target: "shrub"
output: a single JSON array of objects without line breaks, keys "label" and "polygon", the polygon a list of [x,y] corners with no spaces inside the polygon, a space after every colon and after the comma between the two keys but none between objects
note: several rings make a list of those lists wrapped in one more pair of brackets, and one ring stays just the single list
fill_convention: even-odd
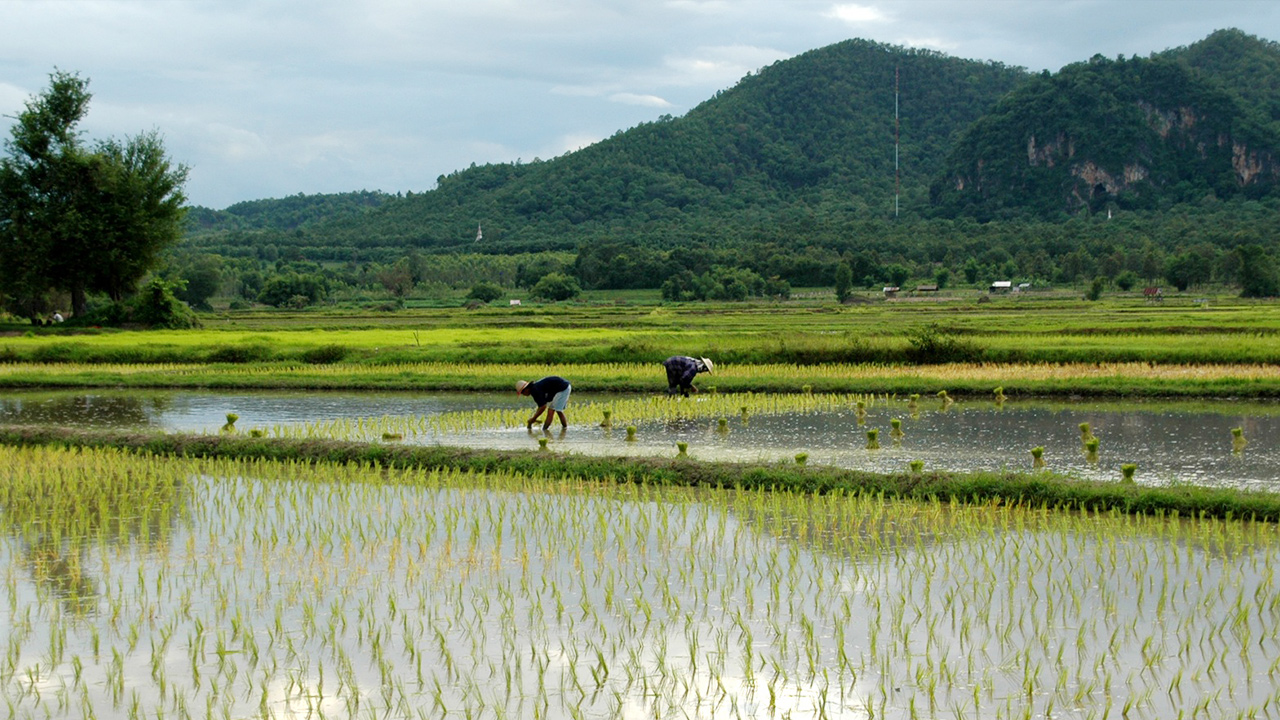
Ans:
[{"label": "shrub", "polygon": [[175,296],[174,292],[180,283],[170,283],[155,277],[142,290],[125,304],[125,313],[129,321],[151,327],[178,329],[198,327],[199,322],[191,308]]},{"label": "shrub", "polygon": [[934,322],[928,325],[913,329],[908,334],[909,347],[907,351],[908,359],[917,364],[935,364],[974,361],[980,359],[982,355],[981,350],[970,343],[960,339]]},{"label": "shrub", "polygon": [[302,353],[301,359],[310,364],[329,364],[339,362],[346,357],[348,350],[345,346],[334,344],[327,345],[310,349]]},{"label": "shrub", "polygon": [[570,276],[557,272],[553,272],[545,275],[537,282],[531,290],[531,295],[537,298],[554,301],[568,300],[576,297],[581,294],[581,288],[576,279]]},{"label": "shrub", "polygon": [[484,303],[488,303],[498,299],[504,294],[501,287],[495,283],[485,281],[481,281],[473,285],[467,297],[469,299],[478,300]]}]

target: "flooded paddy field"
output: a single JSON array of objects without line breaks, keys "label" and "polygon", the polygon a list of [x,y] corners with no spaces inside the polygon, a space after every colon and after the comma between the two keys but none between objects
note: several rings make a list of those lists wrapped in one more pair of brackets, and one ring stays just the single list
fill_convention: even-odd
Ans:
[{"label": "flooded paddy field", "polygon": [[[925,470],[1031,470],[1032,448],[1041,447],[1046,466],[1057,472],[1093,479],[1119,479],[1121,464],[1137,463],[1136,481],[1149,484],[1188,483],[1270,490],[1280,489],[1280,404],[1262,401],[1118,401],[964,400],[946,405],[936,397],[922,398],[913,406],[906,398],[848,397],[809,402],[795,396],[705,395],[687,399],[574,395],[568,410],[569,431],[528,432],[523,423],[533,410],[529,399],[494,393],[419,394],[397,393],[129,391],[9,392],[0,397],[0,423],[152,429],[174,432],[219,432],[229,412],[238,415],[237,431],[282,435],[454,445],[501,449],[537,449],[543,439],[549,451],[601,455],[675,456],[681,442],[692,459],[790,462],[803,453],[808,462],[882,472],[903,472],[911,462],[923,462]],[[1080,424],[1099,440],[1097,454],[1086,453]],[[868,430],[876,430],[878,448],[869,450]],[[612,410],[610,427],[601,427],[604,410]],[[1232,430],[1239,429],[1247,445],[1234,443]],[[628,440],[627,425],[636,429]]]},{"label": "flooded paddy field", "polygon": [[1280,585],[1280,534],[1275,526],[1246,522],[897,501],[877,498],[666,488],[503,473],[485,475],[267,462],[145,457],[116,451],[0,448],[0,572],[6,587],[0,603],[0,700],[13,718],[654,718],[1023,718],[1277,717],[1280,713]]}]

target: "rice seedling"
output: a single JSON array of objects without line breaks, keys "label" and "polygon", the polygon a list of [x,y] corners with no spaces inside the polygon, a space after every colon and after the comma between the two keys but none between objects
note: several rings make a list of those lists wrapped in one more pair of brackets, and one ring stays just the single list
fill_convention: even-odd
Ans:
[{"label": "rice seedling", "polygon": [[717,419],[716,432],[722,434],[727,434],[729,430],[727,418],[721,417]]},{"label": "rice seedling", "polygon": [[1236,427],[1231,429],[1232,437],[1232,442],[1233,452],[1237,453],[1237,454],[1242,452],[1249,441],[1243,436],[1243,427]]},{"label": "rice seedling", "polygon": [[1100,440],[1096,437],[1091,436],[1084,442],[1084,450],[1087,461],[1091,463],[1097,463],[1099,459],[1099,452]]},{"label": "rice seedling", "polygon": [[924,465],[924,461],[920,460],[914,460],[909,463],[910,472],[914,475],[920,475],[923,471]]},{"label": "rice seedling", "polygon": [[537,438],[539,449],[541,451],[546,451],[549,449],[548,446],[549,439],[545,437]]},{"label": "rice seedling", "polygon": [[602,420],[599,427],[612,428],[612,408],[602,408]]},{"label": "rice seedling", "polygon": [[998,386],[993,390],[994,402],[998,405],[1002,405],[1007,399],[1007,398],[1004,392],[1003,386]]},{"label": "rice seedling", "polygon": [[892,500],[876,495],[658,486],[632,476],[602,483],[569,476],[286,461],[167,458],[110,450],[0,447],[0,562],[6,623],[0,624],[0,695],[11,717],[541,717],[692,716],[723,719],[772,712],[778,717],[1006,717],[1089,716],[1172,717],[1183,711],[1205,717],[1277,717],[1275,641],[1280,627],[1280,530],[1254,521],[1111,513],[1078,507]]},{"label": "rice seedling", "polygon": [[688,446],[688,442],[677,442],[677,458],[687,458],[688,456],[687,452]]},{"label": "rice seedling", "polygon": [[866,436],[867,440],[866,447],[868,449],[880,449],[880,445],[878,439],[878,435],[879,429],[866,429]]},{"label": "rice seedling", "polygon": [[1078,425],[1081,435],[1081,441],[1082,445],[1086,445],[1094,436],[1092,432],[1090,423],[1086,422],[1083,422]]},{"label": "rice seedling", "polygon": [[794,457],[795,463],[800,466],[806,466],[809,455],[803,452],[801,453],[797,453]]},{"label": "rice seedling", "polygon": [[1043,469],[1047,467],[1047,465],[1043,457],[1044,449],[1043,445],[1031,448],[1030,452],[1033,458],[1033,469]]},{"label": "rice seedling", "polygon": [[937,396],[941,402],[941,409],[944,411],[948,410],[955,400],[950,396],[946,390],[938,390]]},{"label": "rice seedling", "polygon": [[633,442],[637,440],[636,434],[637,432],[637,427],[633,425],[628,425],[626,428],[626,441]]},{"label": "rice seedling", "polygon": [[1127,463],[1120,466],[1122,477],[1122,482],[1127,483],[1134,483],[1135,481],[1134,476],[1137,469],[1137,465],[1132,463]]},{"label": "rice seedling", "polygon": [[890,418],[891,429],[890,434],[893,438],[898,439],[902,438],[905,434],[902,428],[902,422],[900,418]]}]

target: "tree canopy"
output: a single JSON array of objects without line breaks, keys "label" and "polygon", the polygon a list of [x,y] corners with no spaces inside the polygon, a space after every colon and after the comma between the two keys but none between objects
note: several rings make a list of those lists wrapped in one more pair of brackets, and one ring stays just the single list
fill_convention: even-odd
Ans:
[{"label": "tree canopy", "polygon": [[6,157],[0,158],[0,270],[5,304],[12,310],[31,318],[48,311],[52,292],[66,292],[76,315],[85,312],[87,293],[100,292],[117,301],[136,290],[139,281],[158,261],[160,252],[182,236],[187,167],[170,163],[158,131],[145,132],[124,140],[106,139],[87,146],[77,126],[86,115],[91,97],[87,80],[73,73],[54,71],[47,90],[29,100],[11,128]]}]

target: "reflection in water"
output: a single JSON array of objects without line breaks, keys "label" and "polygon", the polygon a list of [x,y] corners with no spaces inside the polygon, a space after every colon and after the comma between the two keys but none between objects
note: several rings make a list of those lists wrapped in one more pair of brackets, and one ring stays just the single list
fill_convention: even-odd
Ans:
[{"label": "reflection in water", "polygon": [[[1092,479],[1118,480],[1122,463],[1137,463],[1137,482],[1156,485],[1177,482],[1276,490],[1280,472],[1280,404],[1272,402],[1203,401],[1078,402],[1060,401],[960,401],[948,406],[932,398],[921,399],[915,412],[906,400],[875,400],[859,411],[743,415],[637,423],[635,440],[626,441],[624,422],[614,421],[614,427],[598,427],[598,416],[586,412],[587,403],[607,397],[576,394],[569,432],[548,438],[552,451],[605,455],[674,455],[677,443],[687,443],[690,458],[713,460],[785,462],[804,452],[810,462],[878,472],[904,472],[916,460],[927,470],[1034,470],[1031,448],[1044,447],[1043,460],[1049,470]],[[171,431],[216,433],[231,412],[239,415],[238,428],[285,426],[337,419],[423,417],[469,410],[515,407],[518,399],[501,393],[431,394],[397,393],[133,391],[8,393],[0,397],[0,424],[55,424],[82,427],[151,427]],[[538,449],[538,442],[520,427],[406,437],[405,441],[510,449]],[[1097,455],[1085,452],[1077,426],[1087,422],[1099,440]],[[879,430],[881,449],[867,450],[866,430]],[[1240,428],[1248,446],[1234,442],[1234,428]],[[894,420],[900,422],[901,436],[891,432]]]},{"label": "reflection in water", "polygon": [[1173,717],[1189,701],[1202,704],[1207,717],[1245,717],[1273,712],[1279,593],[1272,568],[1280,562],[1280,533],[1271,525],[880,500],[875,497],[657,487],[522,476],[259,462],[131,459],[65,452],[52,460],[18,458],[17,464],[118,469],[126,476],[180,479],[186,514],[162,543],[113,542],[111,529],[84,537],[81,572],[96,576],[111,609],[64,625],[49,592],[30,592],[20,568],[30,561],[12,536],[0,537],[0,574],[9,580],[9,625],[1,624],[0,697],[17,718],[193,715],[219,717],[448,717],[637,718],[660,717],[1086,717]]},{"label": "reflection in water", "polygon": [[172,393],[113,393],[109,392],[90,394],[55,392],[0,395],[0,422],[18,424],[41,424],[77,427],[133,427],[150,425],[153,418],[163,413],[171,405]]},{"label": "reflection in water", "polygon": [[[46,448],[28,450],[0,447],[0,480],[0,514],[5,530],[17,541],[21,563],[39,588],[63,600],[65,610],[76,616],[97,608],[99,583],[90,569],[94,563],[86,557],[97,547],[125,548],[144,555],[164,552],[185,509],[186,486],[147,469],[146,464],[120,452],[84,452]],[[152,467],[161,462],[153,459]]]}]

